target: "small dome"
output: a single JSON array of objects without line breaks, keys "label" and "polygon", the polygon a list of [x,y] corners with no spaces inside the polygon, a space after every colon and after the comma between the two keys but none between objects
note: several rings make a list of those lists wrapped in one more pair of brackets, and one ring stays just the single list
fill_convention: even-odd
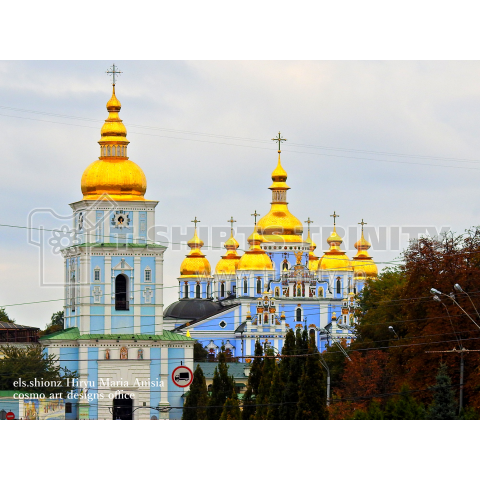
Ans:
[{"label": "small dome", "polygon": [[232,228],[230,238],[226,241],[224,245],[227,250],[227,254],[220,259],[216,266],[215,270],[215,274],[234,275],[241,258],[237,253],[236,249],[239,247],[239,244],[233,236],[233,230]]},{"label": "small dome", "polygon": [[197,320],[214,315],[223,308],[219,303],[206,299],[181,299],[167,307],[164,313],[164,318],[169,318],[191,320]]},{"label": "small dome", "polygon": [[195,226],[194,236],[186,244],[192,249],[183,261],[180,267],[180,278],[184,277],[188,277],[211,276],[211,267],[209,262],[201,251],[200,249],[205,243],[197,236],[197,229]]},{"label": "small dome", "polygon": [[348,271],[352,271],[352,268],[350,260],[343,250],[342,251],[339,247],[343,241],[336,231],[336,227],[335,225],[332,233],[327,240],[330,246],[330,250],[326,251],[319,261],[318,266],[318,270]]},{"label": "small dome", "polygon": [[248,270],[248,271],[252,270],[257,271],[273,270],[273,265],[270,258],[260,246],[260,245],[264,240],[264,238],[256,232],[256,227],[254,227],[254,232],[247,238],[251,246],[243,255],[240,260],[237,267],[237,271],[241,270],[243,271]]}]

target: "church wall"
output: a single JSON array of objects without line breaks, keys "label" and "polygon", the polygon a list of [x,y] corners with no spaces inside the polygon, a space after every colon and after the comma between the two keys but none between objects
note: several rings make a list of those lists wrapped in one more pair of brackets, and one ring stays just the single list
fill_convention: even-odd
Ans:
[{"label": "church wall", "polygon": [[[111,333],[116,334],[134,334],[134,318],[130,311],[126,311],[126,315],[120,315],[121,312],[116,311],[112,307],[111,328]],[[112,313],[115,312],[115,315]]]},{"label": "church wall", "polygon": [[140,333],[143,334],[155,334],[156,321],[155,316],[150,316],[142,315],[141,320],[140,329]]},{"label": "church wall", "polygon": [[[183,407],[184,401],[182,397],[183,393],[187,390],[174,385],[172,378],[172,373],[174,369],[180,365],[182,360],[186,365],[184,348],[168,348],[168,401],[171,407]],[[174,409],[170,411],[170,419],[181,419],[182,413],[182,409]],[[193,361],[191,365],[187,365],[191,368],[193,368]]]},{"label": "church wall", "polygon": [[[161,378],[161,348],[150,348],[150,381],[159,383],[162,379]],[[154,407],[158,406],[161,401],[161,386],[150,386],[150,406]],[[155,415],[159,418],[158,413],[153,410],[149,411],[150,416]],[[168,389],[168,385],[164,383],[164,389]]]}]

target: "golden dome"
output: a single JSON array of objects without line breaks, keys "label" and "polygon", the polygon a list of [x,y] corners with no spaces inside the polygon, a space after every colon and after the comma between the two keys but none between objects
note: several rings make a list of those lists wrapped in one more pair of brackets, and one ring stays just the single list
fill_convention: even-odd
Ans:
[{"label": "golden dome", "polygon": [[336,227],[334,223],[334,228],[332,233],[327,240],[330,246],[330,250],[326,251],[319,261],[318,266],[318,270],[352,271],[351,263],[345,252],[339,248],[343,240],[336,231]]},{"label": "golden dome", "polygon": [[233,229],[231,229],[231,234],[230,238],[226,241],[224,245],[227,250],[227,254],[220,259],[216,266],[215,271],[216,274],[223,274],[227,275],[231,274],[235,274],[238,264],[240,261],[241,257],[237,254],[236,249],[240,246],[233,236]]},{"label": "golden dome", "polygon": [[314,223],[309,219],[305,222],[308,223],[308,234],[307,239],[304,241],[309,244],[309,250],[308,269],[311,271],[315,271],[318,269],[319,259],[314,253],[315,250],[317,246],[316,245],[311,237],[310,228],[310,223]]},{"label": "golden dome", "polygon": [[187,244],[191,249],[190,253],[186,257],[183,261],[180,267],[180,278],[190,277],[209,276],[211,275],[211,267],[209,261],[206,259],[204,254],[200,250],[204,243],[197,235],[197,229],[196,226],[193,238],[188,241]]},{"label": "golden dome", "polygon": [[287,172],[282,168],[279,151],[278,164],[272,174],[273,183],[269,188],[272,192],[272,199],[270,211],[257,224],[257,232],[261,234],[267,242],[302,242],[303,225],[296,217],[289,212],[286,197],[286,191],[291,188],[285,182],[287,178]]},{"label": "golden dome", "polygon": [[119,201],[126,201],[145,200],[144,196],[147,186],[146,178],[141,168],[127,158],[127,147],[129,143],[126,137],[127,131],[125,126],[119,116],[121,105],[115,94],[115,86],[113,86],[112,96],[107,103],[108,116],[101,130],[101,138],[99,142],[101,150],[101,154],[98,160],[89,165],[82,175],[81,186],[84,200],[96,200],[104,197]]},{"label": "golden dome", "polygon": [[352,266],[354,270],[354,280],[362,280],[366,278],[376,278],[378,275],[378,269],[372,258],[367,251],[372,245],[364,238],[363,227],[364,223],[363,218],[361,223],[362,227],[361,238],[356,242],[354,246],[358,249],[357,255],[353,257]]},{"label": "golden dome", "polygon": [[263,237],[256,232],[256,226],[253,232],[248,239],[251,248],[243,254],[237,266],[237,271],[242,270],[253,270],[258,271],[273,270],[273,266],[270,258],[261,247],[261,243],[265,241]]}]

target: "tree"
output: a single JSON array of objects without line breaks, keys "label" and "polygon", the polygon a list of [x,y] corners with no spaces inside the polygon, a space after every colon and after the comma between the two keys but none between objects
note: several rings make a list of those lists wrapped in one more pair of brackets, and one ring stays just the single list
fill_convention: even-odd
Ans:
[{"label": "tree", "polygon": [[450,378],[448,374],[447,365],[445,364],[441,364],[437,374],[435,386],[433,388],[434,392],[433,401],[428,410],[427,419],[436,420],[452,420],[456,418],[456,404]]},{"label": "tree", "polygon": [[64,330],[64,311],[59,311],[52,314],[50,323],[47,324],[45,330],[41,332],[40,331],[40,336],[46,335],[59,331]]},{"label": "tree", "polygon": [[0,322],[11,323],[15,323],[15,320],[9,317],[4,307],[0,307]]},{"label": "tree", "polygon": [[[46,349],[38,345],[34,345],[23,348],[8,345],[0,347],[0,352],[4,354],[4,358],[0,359],[0,390],[21,390],[34,393],[42,393],[46,395],[61,393],[64,398],[72,389],[72,384],[71,380],[78,378],[77,372],[68,370],[66,367],[62,368],[57,363],[57,359],[55,355],[46,353]],[[21,378],[25,385],[18,385],[14,384]],[[66,382],[70,378],[70,383]],[[43,381],[43,386],[39,383]]]},{"label": "tree", "polygon": [[208,356],[208,352],[207,348],[202,345],[197,339],[194,344],[193,354],[194,358],[194,362],[204,362],[206,361]]},{"label": "tree", "polygon": [[301,378],[299,392],[299,399],[295,418],[298,420],[320,420],[326,418],[326,397],[324,376],[324,372],[316,346],[314,337],[312,336],[309,341],[309,346],[305,363],[305,367]]},{"label": "tree", "polygon": [[261,379],[256,398],[256,407],[255,420],[263,420],[267,419],[268,404],[275,365],[274,353],[273,349],[266,348],[261,375]]},{"label": "tree", "polygon": [[263,356],[263,350],[261,345],[257,339],[254,352],[254,358],[251,364],[250,373],[248,378],[247,387],[243,400],[242,419],[247,420],[255,418],[256,408],[255,403],[262,375],[263,361],[262,354]]},{"label": "tree", "polygon": [[217,367],[215,368],[213,377],[211,394],[209,402],[209,407],[207,410],[207,418],[210,420],[219,420],[223,411],[223,407],[227,399],[231,394],[235,387],[235,382],[233,376],[228,375],[228,366],[225,362],[226,359],[225,354],[222,350],[218,356],[219,362]]},{"label": "tree", "polygon": [[207,419],[206,408],[208,401],[208,396],[206,382],[203,372],[199,364],[197,366],[194,373],[194,377],[184,405],[182,420],[203,420]]},{"label": "tree", "polygon": [[419,402],[414,399],[407,385],[403,385],[399,395],[391,398],[385,406],[384,419],[389,420],[420,420],[425,419],[425,409],[422,403]]},{"label": "tree", "polygon": [[226,400],[220,420],[238,420],[242,419],[237,393],[233,389],[231,396]]},{"label": "tree", "polygon": [[366,410],[355,410],[353,417],[354,420],[384,420],[384,414],[381,405],[380,401],[374,399],[369,405]]},{"label": "tree", "polygon": [[281,369],[279,364],[275,363],[271,386],[269,395],[268,400],[267,420],[276,420],[280,419],[280,410],[282,399],[284,387],[281,376]]}]

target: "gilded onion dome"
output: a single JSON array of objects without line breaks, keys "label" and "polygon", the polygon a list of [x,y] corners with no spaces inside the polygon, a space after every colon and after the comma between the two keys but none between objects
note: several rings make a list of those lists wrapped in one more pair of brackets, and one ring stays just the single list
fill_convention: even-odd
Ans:
[{"label": "gilded onion dome", "polygon": [[205,243],[197,236],[197,229],[196,225],[193,238],[188,241],[187,244],[191,249],[190,253],[186,257],[183,261],[180,267],[180,277],[183,278],[188,277],[211,276],[211,266],[205,255],[201,252],[201,248]]},{"label": "gilded onion dome", "polygon": [[220,261],[217,263],[215,271],[216,274],[235,274],[239,261],[240,263],[241,256],[238,255],[236,250],[239,246],[239,244],[233,236],[233,228],[231,228],[231,235],[229,239],[225,242],[224,246],[227,250],[227,254],[221,257]]},{"label": "gilded onion dome", "polygon": [[250,249],[243,254],[237,266],[237,271],[244,270],[254,270],[258,271],[273,270],[273,266],[270,258],[262,248],[260,245],[265,241],[263,237],[256,232],[256,225],[252,234],[248,238],[248,242],[250,245]]},{"label": "gilded onion dome", "polygon": [[308,223],[308,235],[306,240],[305,241],[309,244],[309,248],[310,252],[309,251],[308,269],[311,271],[315,271],[318,269],[319,259],[314,253],[315,250],[317,246],[314,242],[311,237],[310,228],[310,223],[314,223],[309,219],[305,222]]},{"label": "gilded onion dome", "polygon": [[329,250],[325,252],[319,261],[318,268],[319,271],[325,270],[346,271],[352,271],[351,263],[344,251],[340,249],[340,246],[343,242],[343,240],[336,231],[335,219],[334,221],[334,226],[332,234],[328,237],[327,242],[330,246]]},{"label": "gilded onion dome", "polygon": [[101,129],[100,150],[100,158],[89,165],[82,175],[81,186],[84,200],[110,199],[118,201],[126,201],[145,200],[144,195],[147,187],[146,178],[141,168],[127,158],[127,146],[129,142],[126,137],[127,131],[125,126],[119,116],[121,105],[115,94],[115,85],[113,85],[113,93],[107,104],[108,117]]},{"label": "gilded onion dome", "polygon": [[257,232],[262,235],[267,242],[302,242],[303,225],[296,217],[289,212],[286,197],[287,191],[291,188],[286,184],[287,174],[281,164],[281,151],[279,148],[278,153],[278,165],[272,173],[272,184],[269,188],[272,192],[272,197],[271,208],[268,214],[263,217],[257,224]]},{"label": "gilded onion dome", "polygon": [[376,278],[378,275],[378,269],[372,258],[367,251],[372,245],[365,239],[363,229],[364,223],[363,218],[361,223],[362,227],[361,238],[355,243],[354,247],[358,250],[357,255],[353,257],[352,265],[354,270],[354,280],[362,280],[366,278]]}]

